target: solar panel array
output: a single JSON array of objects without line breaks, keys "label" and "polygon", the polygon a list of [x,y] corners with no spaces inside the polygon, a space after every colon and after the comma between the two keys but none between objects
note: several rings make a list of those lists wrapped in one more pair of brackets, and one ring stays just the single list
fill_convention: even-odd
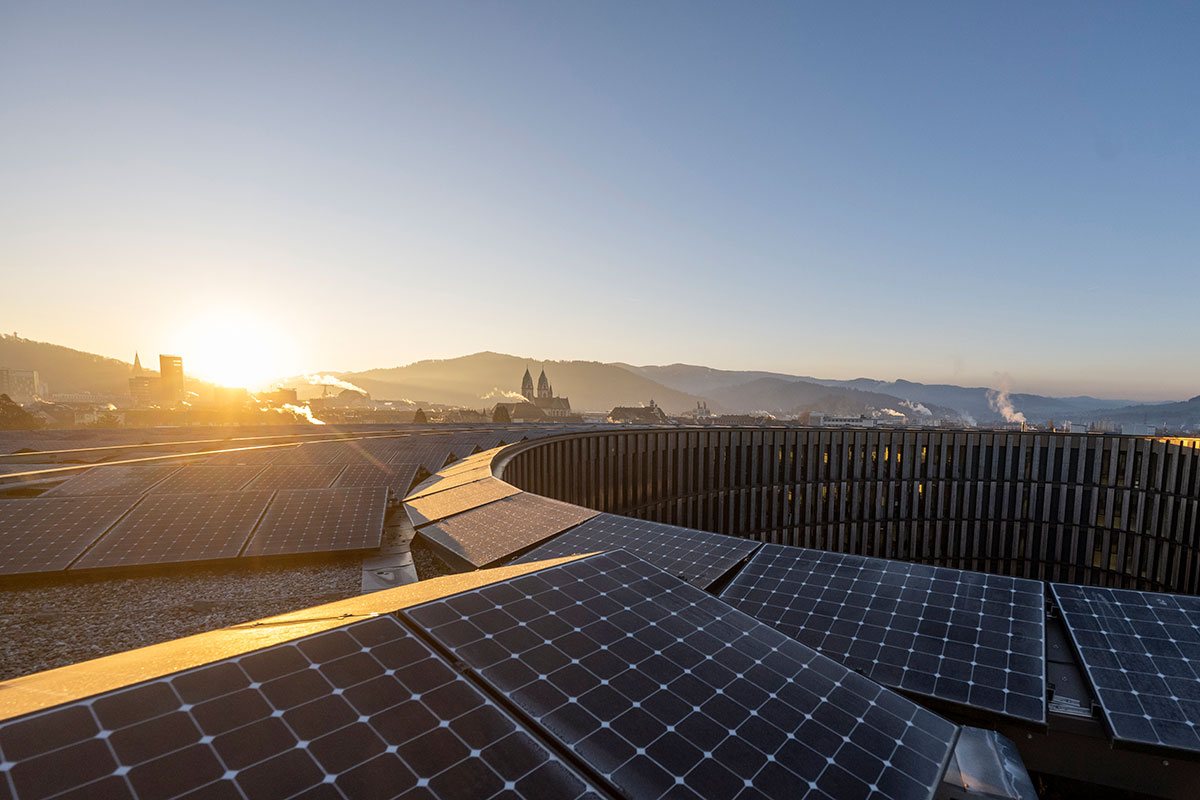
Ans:
[{"label": "solar panel array", "polygon": [[250,490],[317,489],[330,487],[345,469],[345,465],[337,464],[288,465],[273,464],[268,466],[243,488]]},{"label": "solar panel array", "polygon": [[278,491],[245,549],[244,556],[260,556],[367,549],[380,547],[386,510],[387,489],[376,488],[302,489]]},{"label": "solar panel array", "polygon": [[519,493],[421,528],[417,534],[451,559],[459,559],[477,568],[481,568],[513,555],[596,515],[595,511],[526,493]]},{"label": "solar panel array", "polygon": [[64,570],[139,500],[138,496],[87,497],[44,497],[21,499],[0,499],[0,574],[16,574]]},{"label": "solar panel array", "polygon": [[516,563],[527,563],[541,560],[601,551],[622,550],[632,553],[666,572],[701,588],[706,588],[753,553],[762,543],[724,535],[603,513],[537,547],[517,560]]},{"label": "solar panel array", "polygon": [[487,477],[483,479],[407,500],[405,504],[411,520],[416,527],[476,508],[500,499],[518,494],[520,490],[509,484],[491,477]]},{"label": "solar panel array", "polygon": [[165,563],[236,558],[271,500],[271,493],[263,491],[214,494],[152,495],[145,498],[72,567],[76,569],[146,565]]},{"label": "solar panel array", "polygon": [[768,544],[763,546],[721,594],[721,599],[884,685],[950,702],[1035,722],[1045,722],[1045,642],[1043,585],[1039,581]]},{"label": "solar panel array", "polygon": [[204,463],[213,466],[252,465],[264,465],[272,463],[290,450],[295,449],[293,445],[287,446],[232,450],[210,456]]},{"label": "solar panel array", "polygon": [[429,442],[422,439],[414,439],[412,443],[397,452],[390,458],[390,462],[395,464],[408,463],[420,465],[431,473],[440,470],[446,463],[451,453],[451,444],[446,441]]},{"label": "solar panel array", "polygon": [[628,797],[698,796],[851,797],[932,798],[957,738],[958,727],[626,552],[619,551],[585,558],[402,611],[583,761]]},{"label": "solar panel array", "polygon": [[1200,753],[1200,597],[1063,584],[1051,584],[1051,589],[1114,739]]},{"label": "solar panel array", "polygon": [[133,466],[123,465],[111,465],[92,468],[43,493],[41,497],[127,495],[144,494],[156,484],[180,469],[180,465]]},{"label": "solar panel array", "polygon": [[298,447],[289,449],[284,452],[271,463],[278,465],[325,465],[339,462],[344,456],[347,450],[347,445],[342,442],[335,441],[331,442],[312,442],[302,444]]},{"label": "solar panel array", "polygon": [[401,497],[411,481],[416,468],[390,464],[350,463],[334,482],[334,488],[353,487],[383,487],[395,489]]},{"label": "solar panel array", "polygon": [[150,492],[156,494],[210,493],[238,491],[264,470],[264,466],[252,465],[191,465],[182,468],[151,488]]},{"label": "solar panel array", "polygon": [[72,790],[77,797],[191,797],[236,798],[425,796],[469,800],[494,797],[555,798],[599,797],[580,775],[391,616],[386,615],[0,724],[0,756],[17,797],[42,797]]}]

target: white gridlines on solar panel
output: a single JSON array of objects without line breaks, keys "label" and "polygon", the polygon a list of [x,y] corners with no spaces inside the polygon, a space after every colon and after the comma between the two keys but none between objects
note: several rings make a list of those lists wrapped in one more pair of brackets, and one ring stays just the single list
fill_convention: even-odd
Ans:
[{"label": "white gridlines on solar panel", "polygon": [[423,527],[419,535],[479,568],[515,554],[596,515],[596,511],[527,493],[519,493]]},{"label": "white gridlines on solar panel", "polygon": [[268,466],[245,486],[243,490],[273,490],[329,488],[345,469],[345,465],[335,464],[288,465],[273,464]]},{"label": "white gridlines on solar panel", "polygon": [[740,538],[603,513],[578,526],[553,538],[513,562],[522,563],[606,550],[624,549],[666,572],[701,588],[706,588],[757,549],[762,543]]},{"label": "white gridlines on solar panel", "polygon": [[379,465],[364,463],[349,463],[334,483],[334,488],[382,486],[399,490],[399,485],[403,480],[404,473],[408,472],[408,481],[411,482],[411,475],[415,472],[415,468],[411,468],[411,472],[404,470],[396,465],[385,464]]},{"label": "white gridlines on solar panel", "polygon": [[450,800],[496,798],[599,798],[584,778],[550,751],[522,725],[390,615],[362,621],[0,723],[0,755],[18,797],[42,797],[61,791],[88,797],[362,797],[433,796]]},{"label": "white gridlines on solar panel", "polygon": [[1063,584],[1051,584],[1051,589],[1074,644],[1115,739],[1200,753],[1200,597]]},{"label": "white gridlines on solar panel", "polygon": [[246,557],[367,549],[380,547],[386,510],[387,489],[379,487],[291,490],[277,491],[243,553]]},{"label": "white gridlines on solar panel", "polygon": [[138,495],[102,497],[46,497],[0,500],[0,574],[20,574],[63,570],[139,501]]},{"label": "white gridlines on solar panel", "polygon": [[167,563],[236,558],[265,510],[272,496],[270,491],[209,494],[149,495],[93,546],[71,569],[82,569],[125,566],[144,566]]},{"label": "white gridlines on solar panel", "polygon": [[160,481],[180,469],[180,464],[166,465],[140,466],[117,465],[93,467],[85,472],[69,479],[62,484],[44,493],[42,497],[77,496],[131,495],[145,493]]},{"label": "white gridlines on solar panel", "polygon": [[884,685],[962,705],[1039,723],[1045,722],[1045,660],[1044,587],[1039,581],[776,545],[765,545],[721,594],[721,599]]},{"label": "white gridlines on solar panel", "polygon": [[930,798],[940,782],[959,729],[951,723],[627,553],[620,551],[588,557],[403,611],[594,769],[630,797],[864,797],[872,793],[893,798]]},{"label": "white gridlines on solar panel", "polygon": [[156,494],[214,493],[236,491],[242,488],[265,469],[261,465],[186,465],[151,488],[149,493]]}]

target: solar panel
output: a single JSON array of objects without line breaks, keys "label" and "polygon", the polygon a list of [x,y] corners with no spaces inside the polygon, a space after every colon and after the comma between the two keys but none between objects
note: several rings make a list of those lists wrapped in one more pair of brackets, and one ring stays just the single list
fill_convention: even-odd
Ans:
[{"label": "solar panel", "polygon": [[378,438],[347,441],[333,463],[364,464],[375,464],[386,463],[396,454],[403,451],[405,438]]},{"label": "solar panel", "polygon": [[520,490],[509,484],[491,477],[408,500],[405,504],[411,520],[416,527],[436,520],[443,519],[506,497],[518,494]]},{"label": "solar panel", "polygon": [[233,450],[213,455],[206,460],[205,464],[212,466],[243,465],[266,465],[273,462],[294,447],[276,447],[242,450]]},{"label": "solar panel", "polygon": [[92,468],[41,495],[41,497],[123,495],[144,494],[157,483],[180,469],[179,465],[133,466],[113,465]]},{"label": "solar panel", "polygon": [[263,471],[264,467],[256,465],[220,466],[195,465],[184,467],[153,487],[150,493],[157,494],[212,493],[237,491],[245,486],[250,480]]},{"label": "solar panel", "polygon": [[126,566],[144,566],[156,564],[236,558],[268,505],[273,493],[261,491],[212,494],[149,495],[93,546],[71,569],[83,569]]},{"label": "solar panel", "polygon": [[278,465],[322,465],[338,463],[344,463],[344,459],[351,451],[346,442],[336,441],[329,442],[312,442],[304,443],[297,447],[288,449],[271,463]]},{"label": "solar panel", "polygon": [[84,497],[44,497],[0,500],[0,574],[17,574],[63,570],[138,502],[138,496]]},{"label": "solar panel", "polygon": [[460,560],[478,569],[515,554],[596,515],[595,511],[526,493],[520,493],[424,527],[417,533],[451,561]]},{"label": "solar panel", "polygon": [[17,797],[42,797],[68,791],[78,797],[341,797],[544,798],[597,797],[585,780],[393,617],[385,615],[0,724],[0,757]]},{"label": "solar panel", "polygon": [[449,442],[424,442],[414,437],[413,440],[414,444],[409,444],[399,451],[389,459],[391,463],[415,463],[421,465],[431,472],[435,472],[441,469],[445,464],[450,455],[451,449]]},{"label": "solar panel", "polygon": [[342,464],[286,465],[271,464],[243,488],[249,490],[316,489],[330,487],[345,468]]},{"label": "solar panel", "polygon": [[1051,584],[1052,593],[1115,739],[1195,752],[1200,748],[1200,597],[1063,584]]},{"label": "solar panel", "polygon": [[406,610],[405,614],[628,797],[730,797],[744,793],[772,797],[862,798],[872,793],[892,798],[930,798],[939,783],[958,734],[957,726],[756,621],[697,588],[676,579],[621,550],[574,561]]},{"label": "solar panel", "polygon": [[1043,585],[1038,581],[769,544],[762,547],[722,593],[721,599],[883,685],[957,704],[1040,723],[1045,721],[1045,642]]},{"label": "solar panel", "polygon": [[366,549],[380,547],[386,509],[387,489],[377,488],[316,489],[278,491],[245,549],[244,556],[256,556]]},{"label": "solar panel", "polygon": [[390,464],[350,463],[334,483],[334,488],[353,487],[369,487],[378,486],[396,489],[401,496],[411,481],[416,468]]},{"label": "solar panel", "polygon": [[524,563],[566,556],[621,549],[634,554],[664,571],[701,588],[706,588],[755,551],[762,543],[729,536],[603,513],[541,545],[518,559],[514,563]]}]

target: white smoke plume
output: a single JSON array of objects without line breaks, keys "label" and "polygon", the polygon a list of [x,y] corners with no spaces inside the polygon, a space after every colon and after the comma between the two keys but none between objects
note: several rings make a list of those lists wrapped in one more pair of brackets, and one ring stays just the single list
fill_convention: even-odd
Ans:
[{"label": "white smoke plume", "polygon": [[305,378],[310,385],[334,386],[339,388],[352,390],[364,394],[368,394],[365,390],[360,387],[331,375],[323,374],[315,374],[313,375],[306,375]]},{"label": "white smoke plume", "polygon": [[292,404],[285,404],[281,407],[261,407],[260,411],[272,411],[282,414],[289,413],[297,417],[304,419],[310,423],[316,425],[326,425],[324,421],[318,419],[313,415],[311,410],[308,405],[300,406]]},{"label": "white smoke plume", "polygon": [[1026,423],[1026,419],[1023,413],[1015,411],[1014,407],[1010,399],[1008,389],[1002,389],[998,390],[992,389],[987,390],[987,396],[990,407],[998,413],[1000,413],[1007,422],[1014,423]]},{"label": "white smoke plume", "polygon": [[481,399],[485,400],[502,399],[500,398],[516,401],[524,401],[525,397],[518,393],[504,390],[494,387],[492,391],[481,397]]},{"label": "white smoke plume", "polygon": [[878,410],[881,412],[881,413],[896,417],[905,417],[906,415],[900,412],[890,408],[882,408]]},{"label": "white smoke plume", "polygon": [[932,412],[922,404],[918,402],[913,402],[906,400],[902,400],[900,404],[901,406],[909,409],[923,416],[932,416]]}]

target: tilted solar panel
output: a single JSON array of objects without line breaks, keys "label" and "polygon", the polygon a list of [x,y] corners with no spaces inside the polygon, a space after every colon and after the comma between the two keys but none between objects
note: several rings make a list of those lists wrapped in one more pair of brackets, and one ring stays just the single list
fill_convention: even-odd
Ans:
[{"label": "tilted solar panel", "polygon": [[526,493],[519,493],[421,528],[418,535],[435,547],[441,554],[453,560],[457,559],[475,567],[483,567],[515,554],[596,515],[595,511]]},{"label": "tilted solar panel", "polygon": [[380,547],[386,510],[387,490],[379,487],[291,490],[277,492],[245,549],[243,556],[257,556],[367,549]]},{"label": "tilted solar panel", "polygon": [[150,489],[152,494],[212,493],[238,491],[264,470],[264,466],[252,465],[193,465],[184,467]]},{"label": "tilted solar panel", "polygon": [[76,797],[174,797],[248,798],[318,797],[563,798],[598,797],[577,773],[391,616],[385,615],[0,724],[0,757],[18,797],[42,797],[73,790]]},{"label": "tilted solar panel", "polygon": [[339,464],[291,465],[273,464],[268,466],[243,488],[249,490],[317,489],[330,487],[345,469],[345,465]]},{"label": "tilted solar panel", "polygon": [[334,488],[353,487],[367,487],[380,486],[394,489],[401,495],[411,481],[416,467],[405,468],[404,465],[359,463],[349,463],[334,483]]},{"label": "tilted solar panel", "polygon": [[331,442],[310,442],[302,444],[298,447],[288,449],[271,463],[278,465],[324,465],[336,463],[344,463],[343,459],[350,451],[347,443],[339,441]]},{"label": "tilted solar panel", "polygon": [[63,570],[138,502],[138,495],[100,497],[42,497],[22,499],[0,499],[0,574],[20,574]]},{"label": "tilted solar panel", "polygon": [[1200,750],[1200,597],[1063,584],[1051,584],[1052,593],[1115,739],[1195,752]]},{"label": "tilted solar panel", "polygon": [[602,513],[582,524],[551,539],[518,559],[515,563],[524,563],[565,556],[620,549],[630,552],[666,572],[701,588],[706,588],[761,546],[759,542],[659,523]]},{"label": "tilted solar panel", "polygon": [[204,463],[211,466],[256,465],[268,465],[296,446],[287,446],[285,447],[272,447],[238,450],[233,450],[213,455],[206,459]]},{"label": "tilted solar panel", "polygon": [[957,726],[737,611],[721,601],[621,550],[582,559],[402,611],[546,730],[628,797],[864,797],[872,793],[892,798],[932,798],[957,739]]},{"label": "tilted solar panel", "polygon": [[236,558],[268,505],[273,493],[265,491],[213,494],[150,495],[145,498],[75,564],[73,569],[148,565],[166,563]]},{"label": "tilted solar panel", "polygon": [[180,469],[180,465],[166,465],[139,466],[117,465],[93,467],[41,495],[43,497],[125,495],[142,494],[150,490],[153,486]]},{"label": "tilted solar panel", "polygon": [[1039,581],[769,544],[762,547],[722,593],[721,599],[883,685],[1037,723],[1046,721],[1044,587]]},{"label": "tilted solar panel", "polygon": [[407,500],[405,504],[411,520],[416,527],[463,512],[503,498],[518,494],[520,490],[509,484],[491,477],[485,477],[484,479],[457,486],[438,492]]}]

